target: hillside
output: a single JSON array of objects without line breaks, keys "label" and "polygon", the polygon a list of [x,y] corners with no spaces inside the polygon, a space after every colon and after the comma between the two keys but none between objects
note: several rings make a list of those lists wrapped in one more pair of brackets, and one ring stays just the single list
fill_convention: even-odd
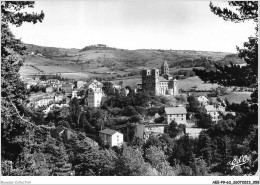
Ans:
[{"label": "hillside", "polygon": [[27,53],[33,52],[37,54],[38,53],[43,56],[33,55],[25,55],[25,66],[22,67],[21,71],[21,75],[47,74],[60,73],[64,76],[70,78],[89,78],[98,76],[101,77],[124,77],[130,75],[138,75],[142,68],[152,68],[156,67],[159,68],[162,62],[166,60],[172,69],[184,68],[203,67],[209,68],[215,64],[213,63],[218,63],[229,64],[230,62],[237,63],[243,63],[236,54],[222,52],[200,51],[176,50],[155,50],[149,49],[129,50],[113,48],[101,44],[97,45],[87,46],[81,49],[76,49],[74,48],[70,49],[50,47],[46,47],[29,44],[24,44],[27,49]]}]

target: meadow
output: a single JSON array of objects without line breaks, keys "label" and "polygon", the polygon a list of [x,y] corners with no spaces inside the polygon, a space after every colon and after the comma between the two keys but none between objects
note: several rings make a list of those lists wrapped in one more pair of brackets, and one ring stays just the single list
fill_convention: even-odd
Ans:
[{"label": "meadow", "polygon": [[241,103],[241,102],[246,100],[249,99],[250,99],[250,95],[253,93],[250,92],[233,92],[229,94],[224,96],[221,96],[221,98],[227,98],[229,102],[234,103]]}]

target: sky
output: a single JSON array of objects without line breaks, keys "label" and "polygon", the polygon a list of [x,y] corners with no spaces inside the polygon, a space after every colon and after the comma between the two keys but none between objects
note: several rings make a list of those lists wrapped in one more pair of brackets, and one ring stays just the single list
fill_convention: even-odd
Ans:
[{"label": "sky", "polygon": [[[34,12],[39,12],[43,10],[45,17],[42,23],[33,24],[25,23],[20,27],[10,27],[17,38],[21,38],[22,42],[43,46],[69,48],[76,48],[80,49],[88,45],[99,44],[105,44],[111,47],[134,50],[135,49],[161,49],[184,50],[211,51],[231,52],[236,53],[236,46],[242,47],[247,38],[255,33],[253,22],[235,23],[226,21],[211,12],[209,6],[209,1],[192,1],[154,0],[93,0],[77,1],[67,0],[65,1],[36,1],[35,5]],[[222,6],[227,4],[225,4],[213,1],[213,4]]]}]

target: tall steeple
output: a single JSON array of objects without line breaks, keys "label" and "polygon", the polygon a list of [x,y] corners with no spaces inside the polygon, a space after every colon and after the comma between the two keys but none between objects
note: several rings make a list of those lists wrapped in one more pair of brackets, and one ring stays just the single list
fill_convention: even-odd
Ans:
[{"label": "tall steeple", "polygon": [[162,64],[161,69],[161,74],[164,75],[169,75],[169,67],[166,61],[165,60]]}]

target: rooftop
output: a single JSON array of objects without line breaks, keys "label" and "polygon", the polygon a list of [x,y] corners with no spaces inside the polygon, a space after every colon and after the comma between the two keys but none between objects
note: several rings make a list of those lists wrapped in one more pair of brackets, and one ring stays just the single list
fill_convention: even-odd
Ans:
[{"label": "rooftop", "polygon": [[110,135],[111,135],[115,134],[117,131],[118,133],[118,131],[110,129],[105,129],[98,132],[105,134]]},{"label": "rooftop", "polygon": [[62,84],[62,88],[67,87],[72,88],[72,84]]},{"label": "rooftop", "polygon": [[214,112],[218,110],[212,105],[206,105],[205,108],[207,112]]},{"label": "rooftop", "polygon": [[165,107],[165,110],[166,114],[186,114],[187,112],[185,107]]},{"label": "rooftop", "polygon": [[162,82],[163,81],[168,82],[168,80],[161,76],[159,76],[159,81]]}]

